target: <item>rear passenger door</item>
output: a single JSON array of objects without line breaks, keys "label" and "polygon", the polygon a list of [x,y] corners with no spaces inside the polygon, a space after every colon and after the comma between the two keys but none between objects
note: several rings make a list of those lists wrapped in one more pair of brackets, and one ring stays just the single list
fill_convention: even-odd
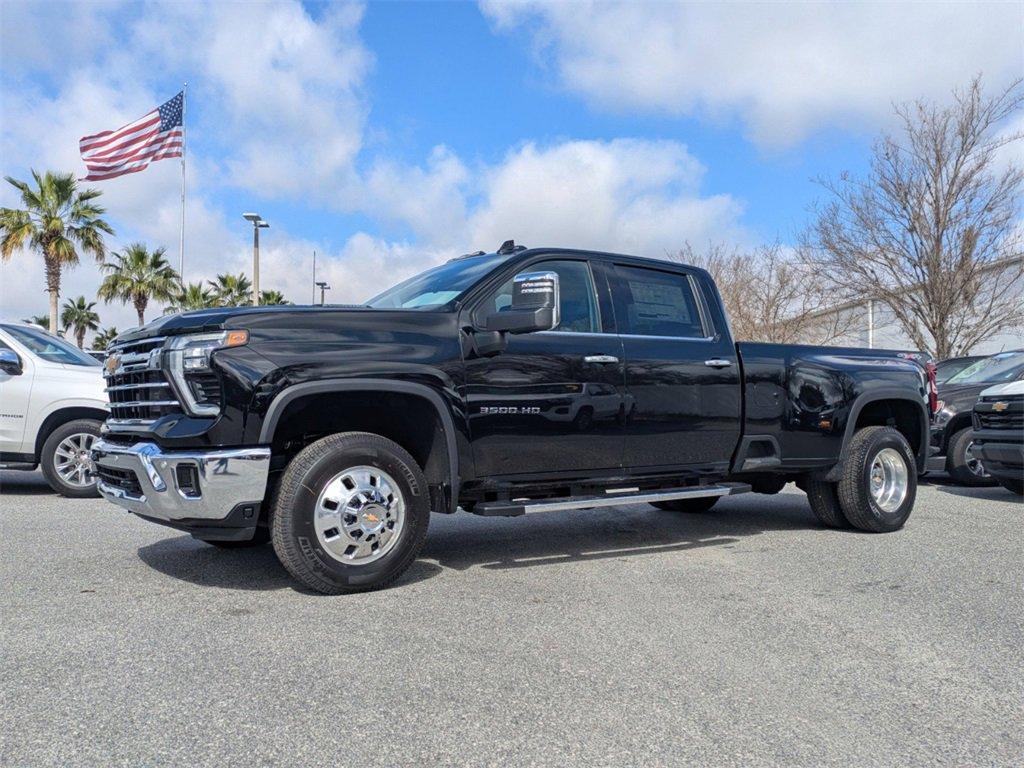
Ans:
[{"label": "rear passenger door", "polygon": [[740,435],[741,403],[740,374],[737,356],[729,334],[713,326],[707,300],[693,275],[683,270],[650,268],[618,263],[608,268],[617,326],[623,343],[626,371],[627,409],[624,462],[628,467],[650,469],[686,466],[698,470],[721,471],[727,467]]}]

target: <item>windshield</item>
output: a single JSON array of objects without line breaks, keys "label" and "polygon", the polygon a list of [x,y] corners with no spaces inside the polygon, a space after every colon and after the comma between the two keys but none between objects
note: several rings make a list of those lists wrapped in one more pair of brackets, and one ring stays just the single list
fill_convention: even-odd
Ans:
[{"label": "windshield", "polygon": [[1010,352],[995,355],[975,362],[963,370],[948,379],[946,383],[950,385],[1012,381],[1024,375],[1024,352]]},{"label": "windshield", "polygon": [[92,367],[100,367],[101,363],[88,354],[60,338],[40,329],[23,326],[3,325],[3,330],[10,334],[14,339],[42,359],[59,364]]},{"label": "windshield", "polygon": [[367,302],[369,307],[426,310],[438,309],[449,304],[487,274],[507,259],[506,255],[490,254],[451,261],[421,273],[385,291]]}]

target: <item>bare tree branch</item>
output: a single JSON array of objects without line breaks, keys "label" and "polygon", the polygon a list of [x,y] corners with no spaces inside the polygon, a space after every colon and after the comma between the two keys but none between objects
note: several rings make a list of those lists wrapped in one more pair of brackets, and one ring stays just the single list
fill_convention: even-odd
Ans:
[{"label": "bare tree branch", "polygon": [[1024,188],[1024,169],[1015,164],[1000,168],[999,151],[1022,138],[1021,133],[998,133],[1000,124],[1024,106],[1024,88],[1019,80],[994,97],[985,96],[980,75],[945,106],[920,101],[895,107],[901,130],[898,136],[885,135],[875,143],[869,174],[861,181],[844,174],[837,181],[819,180],[827,198],[817,208],[815,221],[801,239],[802,261],[826,282],[838,299],[875,298],[885,302],[914,344],[939,358],[967,353],[988,336],[1024,323],[1024,235],[1020,221],[1020,204]]}]

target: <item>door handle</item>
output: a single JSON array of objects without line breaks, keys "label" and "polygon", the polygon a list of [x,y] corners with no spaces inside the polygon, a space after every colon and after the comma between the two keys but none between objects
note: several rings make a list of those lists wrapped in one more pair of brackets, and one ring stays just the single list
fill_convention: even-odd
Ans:
[{"label": "door handle", "polygon": [[716,368],[724,368],[728,367],[732,365],[732,361],[725,359],[715,358],[704,361],[704,364],[709,367]]},{"label": "door handle", "polygon": [[588,355],[583,358],[584,363],[599,364],[616,364],[620,361],[617,357],[610,355]]}]

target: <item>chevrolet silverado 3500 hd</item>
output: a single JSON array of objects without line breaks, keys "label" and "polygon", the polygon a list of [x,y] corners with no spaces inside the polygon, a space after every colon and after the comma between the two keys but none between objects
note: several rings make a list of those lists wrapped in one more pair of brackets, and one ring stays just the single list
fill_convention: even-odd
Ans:
[{"label": "chevrolet silverado 3500 hd", "polygon": [[282,564],[306,587],[330,594],[390,585],[413,562],[425,539],[430,512],[512,516],[535,512],[641,503],[679,512],[705,512],[723,496],[748,491],[776,493],[789,481],[805,489],[816,517],[825,525],[883,532],[899,529],[909,517],[928,448],[931,391],[926,369],[910,355],[890,351],[734,342],[716,286],[706,271],[663,261],[579,250],[522,248],[509,241],[496,252],[457,258],[385,291],[364,306],[221,308],[164,317],[118,338],[105,365],[112,412],[93,451],[101,494],[138,516],[179,529],[220,547],[246,546],[271,541]]}]

